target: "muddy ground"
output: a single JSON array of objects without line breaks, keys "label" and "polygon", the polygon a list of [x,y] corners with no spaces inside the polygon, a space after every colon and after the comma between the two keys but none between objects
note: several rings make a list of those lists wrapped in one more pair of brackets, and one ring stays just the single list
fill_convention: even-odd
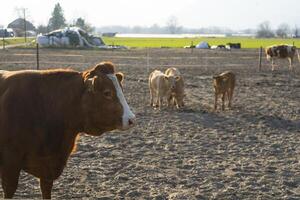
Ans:
[{"label": "muddy ground", "polygon": [[[100,137],[93,137],[82,134],[78,144],[77,152],[71,156],[61,177],[55,182],[52,194],[53,198],[62,199],[78,198],[83,199],[248,199],[300,199],[300,63],[295,64],[296,72],[288,72],[288,60],[279,61],[275,72],[271,72],[271,68],[264,58],[262,62],[262,70],[258,72],[258,50],[235,50],[229,51],[207,50],[166,49],[106,51],[41,49],[40,54],[40,68],[70,67],[81,71],[101,61],[109,60],[115,63],[118,69],[125,73],[126,77],[124,91],[127,99],[138,119],[137,125],[129,131],[107,133]],[[182,73],[186,82],[186,107],[180,110],[164,109],[159,111],[149,107],[149,92],[147,84],[148,74],[154,69],[164,70],[170,66],[177,67]],[[237,81],[232,110],[213,111],[214,96],[211,76],[225,70],[232,70],[236,75]],[[0,69],[13,70],[36,67],[35,60],[35,50],[10,49],[0,52]],[[38,179],[22,172],[15,198],[41,198]]]}]

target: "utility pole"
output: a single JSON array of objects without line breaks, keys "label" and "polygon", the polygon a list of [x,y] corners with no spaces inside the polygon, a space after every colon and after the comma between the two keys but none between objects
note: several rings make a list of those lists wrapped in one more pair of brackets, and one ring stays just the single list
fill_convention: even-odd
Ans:
[{"label": "utility pole", "polygon": [[5,36],[6,29],[3,29],[3,39],[2,37],[3,45],[3,51],[5,48],[5,38],[4,40]]},{"label": "utility pole", "polygon": [[26,31],[27,33],[26,20],[26,10],[24,7],[23,9],[24,23],[24,31],[25,43],[27,43],[27,34]]}]

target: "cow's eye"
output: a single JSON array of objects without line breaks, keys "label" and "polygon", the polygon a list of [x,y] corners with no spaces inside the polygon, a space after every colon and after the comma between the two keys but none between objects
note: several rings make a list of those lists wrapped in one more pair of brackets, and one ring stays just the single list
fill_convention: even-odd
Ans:
[{"label": "cow's eye", "polygon": [[111,99],[113,95],[111,90],[107,89],[105,90],[104,90],[103,94],[105,98]]}]

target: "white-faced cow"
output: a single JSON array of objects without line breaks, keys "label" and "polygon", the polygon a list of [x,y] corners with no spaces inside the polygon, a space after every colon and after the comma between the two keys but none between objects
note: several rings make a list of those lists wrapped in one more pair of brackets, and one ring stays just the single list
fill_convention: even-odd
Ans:
[{"label": "white-faced cow", "polygon": [[283,44],[284,45],[274,45],[266,48],[265,51],[267,58],[267,60],[271,60],[272,70],[273,72],[274,70],[274,59],[276,58],[283,59],[287,58],[289,61],[289,69],[292,70],[293,70],[293,65],[292,67],[294,56],[295,58],[296,53],[297,53],[299,61],[300,61],[299,53],[298,52],[296,46],[291,45],[287,45]]},{"label": "white-faced cow", "polygon": [[108,62],[104,62],[97,65],[93,68],[84,72],[63,69],[35,71],[35,70],[9,72],[7,71],[1,71],[0,76],[0,173],[2,181],[2,186],[4,194],[3,198],[12,198],[17,188],[20,171],[22,170],[39,178],[43,198],[51,198],[51,192],[54,180],[60,176],[67,162],[69,156],[76,145],[76,140],[78,133],[83,132],[91,135],[98,136],[105,132],[116,129],[125,130],[133,126],[135,122],[135,116],[131,111],[127,103],[123,94],[122,87],[123,74],[115,72],[114,64]]}]

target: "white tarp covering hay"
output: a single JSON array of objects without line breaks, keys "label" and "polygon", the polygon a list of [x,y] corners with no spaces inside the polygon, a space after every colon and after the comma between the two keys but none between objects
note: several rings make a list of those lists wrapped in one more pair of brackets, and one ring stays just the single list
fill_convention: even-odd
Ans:
[{"label": "white tarp covering hay", "polygon": [[37,38],[37,42],[40,46],[45,47],[53,46],[56,47],[85,47],[94,48],[113,49],[123,49],[127,47],[123,46],[116,46],[106,45],[100,37],[96,37],[87,33],[86,31],[77,27],[66,27],[66,28],[53,31],[44,35],[38,35]]}]

